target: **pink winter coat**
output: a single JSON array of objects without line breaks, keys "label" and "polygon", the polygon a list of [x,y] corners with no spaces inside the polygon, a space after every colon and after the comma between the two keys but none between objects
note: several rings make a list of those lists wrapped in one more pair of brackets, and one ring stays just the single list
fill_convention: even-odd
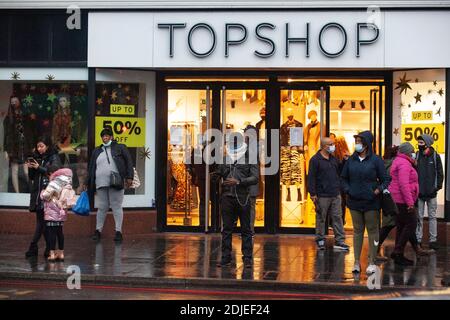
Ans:
[{"label": "pink winter coat", "polygon": [[50,177],[50,182],[46,188],[41,193],[41,197],[44,201],[44,221],[66,221],[67,217],[67,209],[73,207],[76,202],[76,196],[71,184],[72,184],[72,170],[65,168],[55,171]]},{"label": "pink winter coat", "polygon": [[401,204],[405,204],[408,206],[413,206],[418,198],[419,193],[419,189],[418,176],[417,172],[413,166],[413,160],[406,155],[399,153],[393,162],[390,173],[392,180],[388,188],[392,196],[393,200],[397,203]]}]

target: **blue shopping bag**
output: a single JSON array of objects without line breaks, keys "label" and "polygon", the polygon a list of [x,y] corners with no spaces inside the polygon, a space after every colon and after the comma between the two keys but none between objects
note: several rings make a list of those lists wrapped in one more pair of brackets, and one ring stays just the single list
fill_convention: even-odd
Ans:
[{"label": "blue shopping bag", "polygon": [[89,199],[88,195],[86,191],[83,191],[80,196],[75,205],[72,209],[72,211],[76,214],[83,216],[87,216],[90,214],[90,210]]}]

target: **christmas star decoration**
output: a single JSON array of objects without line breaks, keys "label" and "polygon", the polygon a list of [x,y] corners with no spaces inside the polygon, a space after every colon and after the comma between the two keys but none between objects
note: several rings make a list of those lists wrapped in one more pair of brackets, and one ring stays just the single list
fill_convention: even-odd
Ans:
[{"label": "christmas star decoration", "polygon": [[25,99],[24,98],[24,102],[26,102],[26,104],[31,105],[33,101],[33,97],[31,95],[27,95]]},{"label": "christmas star decoration", "polygon": [[46,78],[46,80],[51,81],[53,81],[55,79],[54,75],[48,74]]},{"label": "christmas star decoration", "polygon": [[149,148],[145,148],[144,150],[139,151],[139,154],[141,159],[146,159],[144,158],[150,159],[151,155],[151,150],[150,152]]},{"label": "christmas star decoration", "polygon": [[411,108],[411,104],[408,104],[408,108]]},{"label": "christmas star decoration", "polygon": [[98,105],[104,104],[103,103],[103,102],[102,98],[97,98],[96,103]]},{"label": "christmas star decoration", "polygon": [[55,94],[52,92],[53,93],[48,93],[47,95],[48,97],[47,96],[47,101],[49,101],[53,103],[57,98]]},{"label": "christmas star decoration", "polygon": [[108,91],[105,87],[102,92],[103,97],[104,96],[107,96],[108,95]]},{"label": "christmas star decoration", "polygon": [[131,99],[130,95],[129,97],[128,95],[126,98],[127,101],[130,101]]},{"label": "christmas star decoration", "polygon": [[433,105],[436,105],[436,101],[433,101]]},{"label": "christmas star decoration", "polygon": [[111,95],[111,98],[114,102],[117,98],[117,93],[114,89]]},{"label": "christmas star decoration", "polygon": [[436,115],[441,116],[441,106],[436,113]]},{"label": "christmas star decoration", "polygon": [[434,90],[430,89],[428,90],[428,94],[432,94]]},{"label": "christmas star decoration", "polygon": [[421,102],[421,96],[423,95],[419,95],[421,94],[417,92],[417,95],[415,96],[414,97],[416,101],[415,103],[418,104],[416,103]]},{"label": "christmas star decoration", "polygon": [[405,106],[403,102],[401,102],[400,105],[400,107],[404,107]]},{"label": "christmas star decoration", "polygon": [[438,92],[438,93],[441,97],[444,93],[444,90],[441,88]]},{"label": "christmas star decoration", "polygon": [[393,135],[398,135],[399,133],[399,128],[395,128],[393,132],[395,134]]},{"label": "christmas star decoration", "polygon": [[20,78],[20,74],[18,72],[15,72],[11,73],[11,79],[15,80],[19,80]]},{"label": "christmas star decoration", "polygon": [[437,81],[435,79],[433,82],[434,87],[435,86],[437,86]]},{"label": "christmas star decoration", "polygon": [[396,83],[397,85],[398,86],[394,89],[400,89],[400,96],[404,90],[406,95],[408,89],[412,89],[408,83],[408,82],[412,81],[410,79],[406,79],[406,74],[405,72],[403,77],[398,80],[400,81]]}]

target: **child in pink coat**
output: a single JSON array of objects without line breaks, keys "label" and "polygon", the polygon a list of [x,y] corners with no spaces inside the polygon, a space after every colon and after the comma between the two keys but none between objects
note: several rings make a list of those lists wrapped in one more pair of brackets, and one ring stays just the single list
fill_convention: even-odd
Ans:
[{"label": "child in pink coat", "polygon": [[417,224],[417,210],[415,205],[418,198],[419,192],[418,174],[414,166],[414,148],[408,141],[399,145],[398,155],[393,162],[390,173],[392,178],[389,188],[390,193],[398,208],[399,212],[396,218],[396,225],[397,231],[394,251],[392,255],[396,264],[405,265],[412,265],[413,261],[404,257],[404,251],[407,241],[414,235]]},{"label": "child in pink coat", "polygon": [[[57,260],[62,261],[64,260],[64,244],[63,225],[67,218],[67,210],[75,205],[76,201],[76,196],[74,191],[72,188],[72,172],[68,167],[54,171],[52,174],[50,169],[50,181],[48,185],[41,193],[41,199],[44,200],[44,219],[46,224],[46,228],[49,253],[48,261],[52,262]],[[56,251],[56,242],[58,240],[59,251]]]}]

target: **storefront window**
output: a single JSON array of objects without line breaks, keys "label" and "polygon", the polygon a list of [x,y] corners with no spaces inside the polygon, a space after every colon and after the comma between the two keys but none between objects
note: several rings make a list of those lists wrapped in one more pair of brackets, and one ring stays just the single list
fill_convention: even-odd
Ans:
[{"label": "storefront window", "polygon": [[[200,226],[205,226],[205,220],[206,178],[206,166],[200,157],[203,149],[202,137],[208,127],[206,120],[206,109],[207,105],[206,96],[206,90],[169,90],[168,95],[168,152],[167,175],[167,225]],[[212,213],[209,209],[209,218]]]},{"label": "storefront window", "polygon": [[[445,82],[445,69],[435,69],[433,70],[403,71],[394,72],[393,105],[393,143],[397,145],[406,141],[411,143],[417,149],[417,139],[420,135],[425,134],[431,135],[434,141],[433,148],[441,158],[444,172],[446,168],[445,155],[445,119],[447,111],[445,101],[446,101]],[[444,218],[444,213],[445,193],[444,188],[438,192],[437,197],[438,206],[437,215],[438,218]]]},{"label": "storefront window", "polygon": [[315,227],[315,211],[314,206],[307,191],[306,183],[309,160],[320,149],[321,118],[320,91],[312,90],[281,90],[280,139],[280,188],[281,204],[280,227]]},{"label": "storefront window", "polygon": [[[81,192],[87,176],[87,125],[88,121],[87,108],[87,81],[77,81],[57,80],[64,77],[64,70],[29,70],[6,71],[1,73],[0,90],[0,148],[1,152],[0,163],[0,197],[2,204],[9,205],[28,206],[30,186],[28,178],[28,169],[25,163],[28,157],[32,156],[38,137],[43,136],[51,137],[53,144],[57,147],[62,165],[73,170],[73,186],[77,193]],[[78,70],[73,72],[74,77],[78,74],[85,75],[83,71]],[[5,80],[7,75],[11,80]]]}]

